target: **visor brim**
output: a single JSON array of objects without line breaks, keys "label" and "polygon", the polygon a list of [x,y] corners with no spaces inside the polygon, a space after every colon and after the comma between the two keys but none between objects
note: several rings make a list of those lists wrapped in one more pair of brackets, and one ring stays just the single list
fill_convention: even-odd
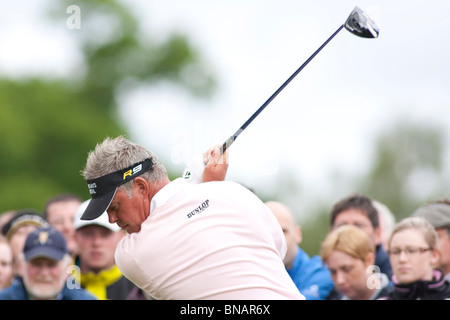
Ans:
[{"label": "visor brim", "polygon": [[97,218],[105,212],[109,207],[113,199],[118,188],[117,186],[116,188],[107,193],[100,197],[96,198],[92,198],[83,214],[82,215],[80,219],[83,220],[93,220]]}]

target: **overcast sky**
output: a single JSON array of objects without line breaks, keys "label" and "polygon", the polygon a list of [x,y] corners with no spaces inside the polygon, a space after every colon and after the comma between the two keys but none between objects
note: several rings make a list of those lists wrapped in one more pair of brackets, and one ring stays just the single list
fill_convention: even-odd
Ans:
[{"label": "overcast sky", "polygon": [[[191,99],[180,90],[163,86],[144,92],[138,92],[125,104],[149,115],[134,122],[134,131],[142,143],[156,144],[160,133],[169,138],[162,146],[163,155],[170,154],[172,163],[180,163],[180,171],[187,158],[204,150],[212,144],[221,143],[238,129],[301,64],[344,22],[356,4],[365,11],[379,24],[380,35],[379,39],[361,39],[343,30],[319,54],[280,94],[239,137],[230,149],[231,163],[228,178],[243,182],[259,191],[275,189],[277,175],[289,173],[302,187],[302,193],[311,195],[336,191],[346,193],[354,190],[328,190],[331,176],[363,173],[370,167],[375,138],[397,121],[426,122],[442,127],[450,127],[450,1],[442,1],[269,1],[178,1],[152,2],[139,12],[152,34],[175,29],[184,30],[201,50],[205,60],[217,73],[219,88],[212,101],[205,102]],[[160,119],[170,119],[171,126]]]},{"label": "overcast sky", "polygon": [[[450,128],[450,0],[392,1],[342,1],[194,0],[178,0],[158,1],[131,0],[126,2],[132,6],[149,36],[164,37],[169,31],[180,30],[188,36],[217,80],[218,88],[210,100],[196,99],[180,88],[165,84],[132,92],[121,99],[121,109],[141,116],[126,121],[133,139],[156,152],[169,166],[182,172],[184,165],[192,156],[200,154],[213,144],[221,144],[243,124],[269,97],[346,19],[356,4],[369,14],[380,27],[380,37],[376,39],[361,39],[343,29],[282,92],[239,137],[230,149],[231,163],[227,179],[241,182],[257,191],[272,192],[279,174],[289,174],[312,194],[319,194],[327,188],[331,173],[344,175],[362,173],[369,168],[376,136],[397,121],[426,122]],[[32,74],[70,75],[81,62],[73,36],[73,29],[51,27],[43,23],[40,14],[48,0],[32,1],[2,1],[0,13],[0,73],[15,77]],[[447,129],[447,143],[450,144],[450,130]]]}]

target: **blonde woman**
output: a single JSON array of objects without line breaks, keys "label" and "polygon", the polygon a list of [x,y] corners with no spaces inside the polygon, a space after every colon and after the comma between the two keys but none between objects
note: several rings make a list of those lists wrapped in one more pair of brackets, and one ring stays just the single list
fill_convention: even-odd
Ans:
[{"label": "blonde woman", "polygon": [[387,294],[389,281],[386,275],[379,272],[379,268],[374,265],[375,261],[375,247],[370,237],[362,229],[352,225],[343,225],[330,232],[322,243],[321,248],[321,257],[328,267],[335,287],[332,293],[327,298],[327,300],[374,300]]},{"label": "blonde woman", "polygon": [[394,285],[394,289],[385,299],[404,300],[437,300],[450,299],[450,283],[445,280],[443,272],[435,267],[439,260],[440,256],[440,252],[438,246],[438,238],[434,227],[425,219],[421,217],[410,217],[402,220],[394,227],[388,243],[388,251],[393,269],[394,275],[393,279]]}]

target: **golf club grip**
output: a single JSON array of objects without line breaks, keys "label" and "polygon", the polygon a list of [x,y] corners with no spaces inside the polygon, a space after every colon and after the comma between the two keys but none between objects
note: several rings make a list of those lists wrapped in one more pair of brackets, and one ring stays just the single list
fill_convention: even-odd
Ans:
[{"label": "golf club grip", "polygon": [[221,154],[223,154],[232,143],[234,142],[235,138],[234,136],[231,136],[222,146],[220,149]]},{"label": "golf club grip", "polygon": [[232,143],[233,141],[234,143],[234,139],[230,141],[232,142],[228,143],[232,137],[230,137],[222,146],[220,149],[221,154],[223,154]]},{"label": "golf club grip", "polygon": [[342,25],[312,54],[285,82],[266,100],[266,102],[262,105],[258,109],[239,129],[235,134],[231,136],[226,140],[222,146],[221,150],[221,154],[227,150],[240,134],[267,106],[302,70],[338,33],[344,28],[344,25]]},{"label": "golf club grip", "polygon": [[225,141],[220,149],[221,154],[223,154],[231,145],[236,139],[243,130],[243,127],[241,127],[236,133],[231,136]]}]

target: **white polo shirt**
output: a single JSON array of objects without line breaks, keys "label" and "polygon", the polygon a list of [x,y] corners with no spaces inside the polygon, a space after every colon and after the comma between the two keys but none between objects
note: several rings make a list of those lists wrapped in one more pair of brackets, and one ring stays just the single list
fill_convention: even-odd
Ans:
[{"label": "white polo shirt", "polygon": [[150,216],[144,221],[139,232],[128,235],[122,239],[117,248],[115,257],[118,267],[125,276],[155,299],[175,299],[179,300],[214,299],[232,300],[257,299],[304,299],[286,271],[282,259],[286,250],[285,238],[278,222],[272,213],[260,199],[249,190],[236,183],[227,181],[190,184],[181,179],[176,179],[160,190],[152,199]]}]

